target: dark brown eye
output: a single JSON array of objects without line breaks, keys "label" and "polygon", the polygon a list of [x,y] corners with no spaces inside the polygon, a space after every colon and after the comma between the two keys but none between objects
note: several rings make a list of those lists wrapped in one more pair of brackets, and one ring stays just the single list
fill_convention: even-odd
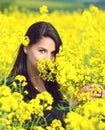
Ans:
[{"label": "dark brown eye", "polygon": [[45,50],[39,50],[40,53],[44,54],[45,52]]}]

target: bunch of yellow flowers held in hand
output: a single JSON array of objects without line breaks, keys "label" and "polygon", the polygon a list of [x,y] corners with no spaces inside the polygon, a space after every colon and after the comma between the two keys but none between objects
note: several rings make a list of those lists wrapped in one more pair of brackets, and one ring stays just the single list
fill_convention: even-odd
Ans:
[{"label": "bunch of yellow flowers held in hand", "polygon": [[[105,130],[105,95],[103,91],[105,84],[105,20],[105,12],[101,10],[94,6],[90,6],[89,9],[86,9],[82,12],[62,12],[54,11],[48,14],[48,10],[46,6],[41,6],[39,14],[38,12],[22,13],[18,9],[14,9],[10,13],[6,10],[0,13],[0,38],[1,36],[0,43],[0,82],[3,82],[0,88],[0,129],[3,130],[67,130]],[[60,48],[59,52],[56,56],[56,60],[52,61],[43,59],[39,60],[38,65],[38,69],[40,72],[40,76],[43,80],[55,82],[56,80],[60,85],[60,90],[65,100],[69,101],[69,110],[66,115],[63,119],[64,125],[60,119],[55,119],[49,124],[48,124],[43,112],[52,110],[52,105],[54,101],[53,97],[46,91],[37,94],[35,98],[26,102],[24,100],[24,96],[28,96],[28,92],[25,88],[27,84],[26,76],[21,75],[17,75],[15,78],[11,79],[11,86],[6,86],[6,77],[8,76],[15,59],[17,52],[18,47],[22,42],[24,46],[28,46],[30,39],[24,36],[26,29],[30,24],[39,21],[44,21],[51,22],[57,29],[62,39],[63,43]],[[58,106],[57,110],[58,109],[64,110],[66,108],[62,106]],[[26,21],[26,24],[23,22]]]}]

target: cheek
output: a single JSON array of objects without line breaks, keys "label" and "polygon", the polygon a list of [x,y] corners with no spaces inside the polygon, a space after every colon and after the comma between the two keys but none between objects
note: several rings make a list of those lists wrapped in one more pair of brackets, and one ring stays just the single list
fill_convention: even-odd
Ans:
[{"label": "cheek", "polygon": [[54,61],[55,61],[56,57],[54,55],[51,60]]},{"label": "cheek", "polygon": [[40,53],[34,53],[36,52],[32,53],[32,51],[28,56],[28,58],[32,64],[37,64],[38,60],[44,58],[44,56],[39,54]]},{"label": "cheek", "polygon": [[33,57],[36,64],[40,59],[44,59],[44,56],[40,55],[36,54],[38,55],[34,55],[34,57]]}]

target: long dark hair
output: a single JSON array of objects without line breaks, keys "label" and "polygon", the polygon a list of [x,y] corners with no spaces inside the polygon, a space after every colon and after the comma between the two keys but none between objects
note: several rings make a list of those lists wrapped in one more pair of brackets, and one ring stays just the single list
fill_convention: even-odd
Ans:
[{"label": "long dark hair", "polygon": [[[28,45],[36,44],[42,37],[48,37],[52,38],[55,42],[55,45],[56,49],[55,53],[58,53],[59,51],[59,49],[62,44],[61,38],[60,37],[56,29],[48,22],[41,21],[36,23],[35,23],[30,26],[27,31],[25,35],[26,36],[28,36],[29,40],[30,40]],[[11,76],[14,75],[23,75],[27,78],[28,82],[28,86],[27,88],[30,93],[31,97],[33,97],[33,95],[35,95],[34,89],[30,88],[31,85],[32,87],[32,85],[29,78],[27,71],[27,56],[24,52],[23,45],[22,43],[20,46],[16,60],[10,74]],[[59,84],[58,86],[57,82],[46,82],[45,80],[45,86],[48,86],[47,89],[53,96],[54,98],[55,96],[55,100],[57,100],[61,99],[61,95],[59,91]]]}]

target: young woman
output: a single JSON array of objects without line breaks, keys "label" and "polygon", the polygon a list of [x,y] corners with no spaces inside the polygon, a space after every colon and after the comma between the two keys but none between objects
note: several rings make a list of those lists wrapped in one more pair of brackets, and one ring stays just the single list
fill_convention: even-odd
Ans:
[{"label": "young woman", "polygon": [[[58,86],[57,82],[46,82],[42,80],[40,76],[40,72],[37,69],[37,64],[39,59],[44,59],[49,58],[47,59],[54,60],[56,57],[56,53],[60,52],[59,51],[59,47],[61,46],[62,42],[59,35],[56,30],[50,23],[46,22],[37,22],[29,27],[29,28],[25,35],[26,36],[30,39],[28,46],[23,46],[25,45],[21,44],[17,57],[12,70],[10,74],[10,76],[23,75],[27,78],[28,84],[26,87],[29,93],[29,100],[35,97],[37,93],[41,92],[46,91],[50,92],[54,98],[54,104],[56,104],[59,100],[63,99],[59,90],[59,84]],[[37,86],[37,90],[36,88]]]}]

